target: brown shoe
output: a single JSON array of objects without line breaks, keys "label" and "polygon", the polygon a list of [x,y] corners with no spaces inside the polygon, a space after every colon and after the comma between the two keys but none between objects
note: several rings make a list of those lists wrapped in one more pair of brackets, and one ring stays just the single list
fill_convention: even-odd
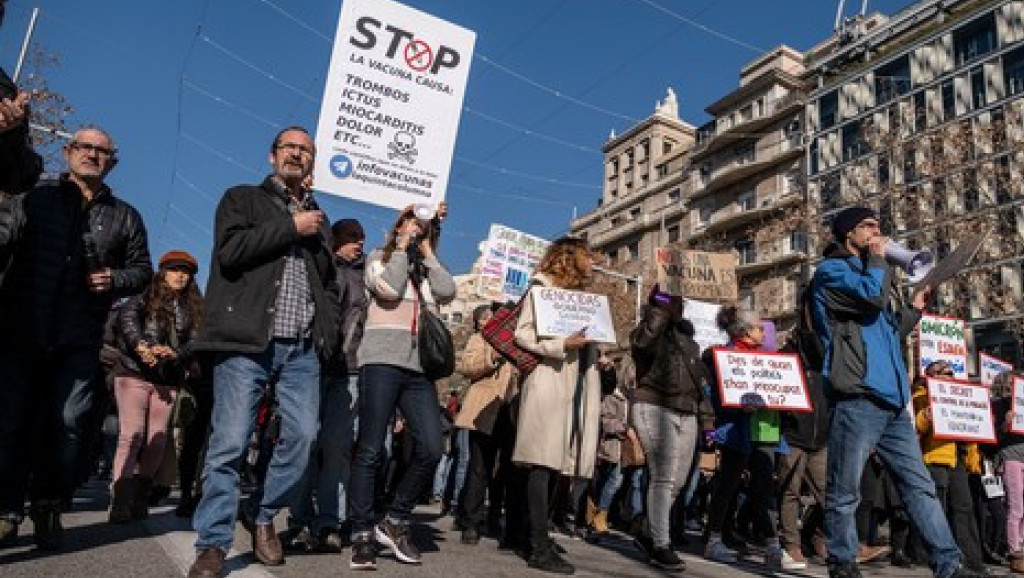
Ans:
[{"label": "brown shoe", "polygon": [[1015,573],[1024,574],[1024,554],[1017,552],[1012,552],[1008,554],[1009,564],[1011,571]]},{"label": "brown shoe", "polygon": [[196,560],[191,567],[186,578],[221,578],[224,574],[224,562],[226,554],[223,550],[214,547],[204,549],[199,552]]},{"label": "brown shoe", "polygon": [[273,523],[261,524],[257,523],[254,531],[252,535],[252,548],[255,555],[258,560],[265,565],[272,566],[282,565],[284,562],[284,558],[282,546],[275,529]]},{"label": "brown shoe", "polygon": [[856,557],[856,562],[859,564],[864,564],[869,563],[889,553],[890,550],[888,546],[872,546],[865,544],[861,544]]}]

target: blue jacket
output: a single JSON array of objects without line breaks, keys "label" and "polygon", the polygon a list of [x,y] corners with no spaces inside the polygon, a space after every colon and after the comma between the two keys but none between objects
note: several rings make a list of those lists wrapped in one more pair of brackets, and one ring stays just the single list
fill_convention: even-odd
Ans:
[{"label": "blue jacket", "polygon": [[830,396],[838,399],[865,396],[894,409],[906,407],[910,399],[907,370],[902,351],[903,341],[920,319],[920,312],[909,307],[897,313],[893,311],[889,296],[893,272],[882,257],[872,255],[866,261],[841,249],[833,248],[819,265],[811,282],[813,325],[826,347],[822,372]]}]

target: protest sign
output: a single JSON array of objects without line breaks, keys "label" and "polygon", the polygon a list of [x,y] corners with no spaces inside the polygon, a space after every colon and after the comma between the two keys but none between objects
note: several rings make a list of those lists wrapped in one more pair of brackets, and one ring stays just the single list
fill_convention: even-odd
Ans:
[{"label": "protest sign", "polygon": [[962,270],[969,265],[984,243],[991,231],[987,231],[982,234],[970,235],[960,240],[955,250],[944,259],[935,265],[916,285],[920,287],[930,286],[934,288],[955,276]]},{"label": "protest sign", "polygon": [[322,102],[316,136],[317,158],[314,170],[315,189],[373,204],[399,209],[411,204],[438,205],[445,193],[475,40],[475,33],[391,0],[345,0],[340,14]]},{"label": "protest sign", "polygon": [[980,382],[985,385],[992,385],[998,375],[1004,372],[1013,370],[1013,365],[1000,359],[979,351]]},{"label": "protest sign", "polygon": [[755,407],[803,412],[809,412],[813,409],[807,393],[803,370],[797,354],[766,352],[757,352],[737,350],[725,347],[713,347],[713,355],[722,407]]},{"label": "protest sign", "polygon": [[662,290],[671,294],[703,299],[722,300],[736,300],[738,296],[738,288],[735,270],[738,264],[738,257],[732,253],[711,253],[659,247],[656,251],[656,263],[657,281]]},{"label": "protest sign", "polygon": [[521,232],[499,224],[492,224],[489,236],[483,250],[476,293],[483,299],[500,302],[517,301],[525,294],[534,269],[550,243],[544,239]]},{"label": "protest sign", "polygon": [[1011,410],[1013,417],[1010,426],[1010,431],[1014,433],[1024,434],[1024,378],[1014,376],[1012,387]]},{"label": "protest sign", "polygon": [[709,347],[723,345],[728,342],[728,335],[717,326],[717,315],[721,308],[720,305],[705,302],[694,299],[686,299],[684,306],[684,318],[690,321],[694,328],[694,339],[703,351]]},{"label": "protest sign", "polygon": [[966,325],[962,319],[925,314],[921,318],[918,327],[918,349],[919,367],[922,374],[930,363],[941,360],[949,363],[953,369],[956,378],[966,380],[968,376],[967,369],[967,362]]},{"label": "protest sign", "polygon": [[583,329],[587,338],[598,342],[615,343],[616,339],[607,296],[555,288],[536,286],[531,293],[534,307],[537,335],[543,337],[567,337]]},{"label": "protest sign", "polygon": [[928,378],[928,393],[931,412],[933,437],[937,439],[991,443],[995,443],[996,439],[988,388],[980,385],[959,381],[946,379]]}]

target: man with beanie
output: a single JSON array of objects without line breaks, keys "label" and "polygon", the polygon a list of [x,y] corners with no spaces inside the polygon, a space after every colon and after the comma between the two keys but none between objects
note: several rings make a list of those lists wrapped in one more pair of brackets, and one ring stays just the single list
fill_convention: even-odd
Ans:
[{"label": "man with beanie", "polygon": [[[355,433],[358,392],[358,370],[356,354],[362,335],[367,301],[364,278],[364,230],[357,219],[340,219],[332,225],[333,246],[340,290],[340,328],[342,341],[337,356],[325,366],[322,382],[320,425],[314,456],[309,463],[300,493],[291,510],[287,546],[306,551],[341,552],[344,538],[349,532],[340,528],[346,520],[346,498]],[[317,506],[315,513],[313,507],[314,492]]]},{"label": "man with beanie", "polygon": [[918,287],[911,298],[911,307],[895,312],[889,296],[894,287],[893,274],[883,255],[888,239],[881,235],[879,218],[872,209],[853,206],[838,213],[831,227],[836,241],[827,248],[813,278],[811,288],[813,324],[824,345],[822,374],[834,409],[828,446],[825,525],[828,544],[829,578],[861,578],[855,559],[859,546],[854,516],[859,502],[859,483],[869,453],[873,448],[894,475],[900,494],[930,554],[932,571],[937,578],[968,578],[980,575],[966,568],[936,495],[934,484],[924,465],[912,419],[907,409],[910,395],[902,349],[904,339],[917,323],[931,293],[931,286]]}]

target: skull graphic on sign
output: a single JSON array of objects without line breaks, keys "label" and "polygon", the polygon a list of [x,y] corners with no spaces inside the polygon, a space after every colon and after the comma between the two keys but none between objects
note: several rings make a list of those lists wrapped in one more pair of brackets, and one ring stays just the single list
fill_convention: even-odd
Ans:
[{"label": "skull graphic on sign", "polygon": [[404,131],[400,131],[395,134],[392,142],[388,144],[389,153],[388,157],[393,160],[397,158],[401,159],[411,165],[415,163],[415,158],[418,154],[416,147],[416,139],[411,133]]}]

